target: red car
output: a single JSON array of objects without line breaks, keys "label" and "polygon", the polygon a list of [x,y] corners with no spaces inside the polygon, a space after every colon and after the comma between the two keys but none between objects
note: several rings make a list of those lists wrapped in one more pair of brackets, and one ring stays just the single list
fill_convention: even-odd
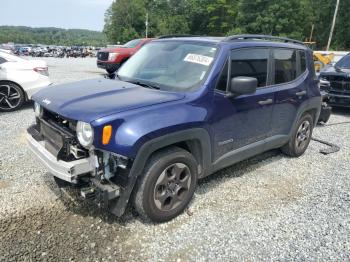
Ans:
[{"label": "red car", "polygon": [[128,42],[122,46],[114,48],[104,49],[100,50],[97,54],[97,66],[106,70],[110,74],[114,72],[127,60],[135,53],[144,45],[152,40],[154,38],[144,38],[142,39],[135,39]]}]

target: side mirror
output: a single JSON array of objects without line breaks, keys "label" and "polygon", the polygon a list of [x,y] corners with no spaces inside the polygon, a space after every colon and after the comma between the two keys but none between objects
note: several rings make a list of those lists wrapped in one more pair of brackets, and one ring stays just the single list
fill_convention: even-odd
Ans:
[{"label": "side mirror", "polygon": [[255,93],[256,90],[258,85],[258,80],[255,78],[251,77],[239,76],[240,77],[235,77],[231,79],[230,91],[232,94],[241,95],[247,94],[251,94]]}]

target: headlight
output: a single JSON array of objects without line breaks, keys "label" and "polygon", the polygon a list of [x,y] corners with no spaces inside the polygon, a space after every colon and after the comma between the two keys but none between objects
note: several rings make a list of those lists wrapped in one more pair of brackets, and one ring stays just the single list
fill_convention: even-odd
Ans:
[{"label": "headlight", "polygon": [[93,141],[94,134],[93,129],[89,123],[78,121],[76,129],[77,137],[80,143],[83,147],[88,148],[92,145]]},{"label": "headlight", "polygon": [[43,109],[40,104],[39,105],[36,101],[34,104],[34,108],[35,116],[39,118],[41,118],[43,115]]},{"label": "headlight", "polygon": [[112,61],[116,59],[119,54],[120,53],[109,53],[108,58],[109,61]]}]

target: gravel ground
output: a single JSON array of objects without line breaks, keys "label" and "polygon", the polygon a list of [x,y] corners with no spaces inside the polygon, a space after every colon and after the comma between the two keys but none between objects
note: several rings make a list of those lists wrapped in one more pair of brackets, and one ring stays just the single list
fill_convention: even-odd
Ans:
[{"label": "gravel ground", "polygon": [[[221,171],[201,181],[188,211],[168,223],[160,224],[145,223],[129,210],[122,218],[118,219],[75,197],[73,192],[66,194],[58,190],[49,174],[32,158],[24,138],[25,130],[34,119],[30,104],[18,112],[0,114],[0,261],[49,260],[60,261],[111,261],[142,260],[155,261],[220,260],[224,261],[241,260],[285,260],[350,261],[350,255],[350,124],[320,126],[315,129],[313,136],[342,146],[340,151],[326,156],[318,153],[325,145],[312,141],[305,155],[297,159],[288,158],[276,151],[268,152]],[[50,75],[55,84],[86,78],[102,77],[103,71],[96,68],[94,59],[59,59],[49,58]],[[338,111],[332,115],[329,124],[350,121],[350,111]]]}]

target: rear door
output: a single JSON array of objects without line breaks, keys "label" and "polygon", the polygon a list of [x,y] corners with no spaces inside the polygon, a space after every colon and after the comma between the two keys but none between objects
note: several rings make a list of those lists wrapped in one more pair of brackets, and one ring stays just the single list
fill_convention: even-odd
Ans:
[{"label": "rear door", "polygon": [[274,48],[272,51],[272,83],[275,87],[275,106],[273,111],[272,124],[272,135],[288,135],[292,127],[298,111],[302,103],[307,101],[307,83],[306,79],[309,73],[306,69],[306,55],[304,50],[281,48]]},{"label": "rear door", "polygon": [[[214,106],[213,108],[216,121],[212,125],[214,137],[214,143],[213,147],[215,161],[226,154],[243,147],[248,146],[263,140],[270,135],[272,111],[274,100],[274,91],[270,84],[270,50],[267,48],[246,48],[232,51],[229,59],[224,68],[216,89],[214,96]],[[258,88],[254,94],[244,95],[233,97],[227,97],[226,92],[227,84],[230,78],[244,76],[254,77],[258,79]]]}]

